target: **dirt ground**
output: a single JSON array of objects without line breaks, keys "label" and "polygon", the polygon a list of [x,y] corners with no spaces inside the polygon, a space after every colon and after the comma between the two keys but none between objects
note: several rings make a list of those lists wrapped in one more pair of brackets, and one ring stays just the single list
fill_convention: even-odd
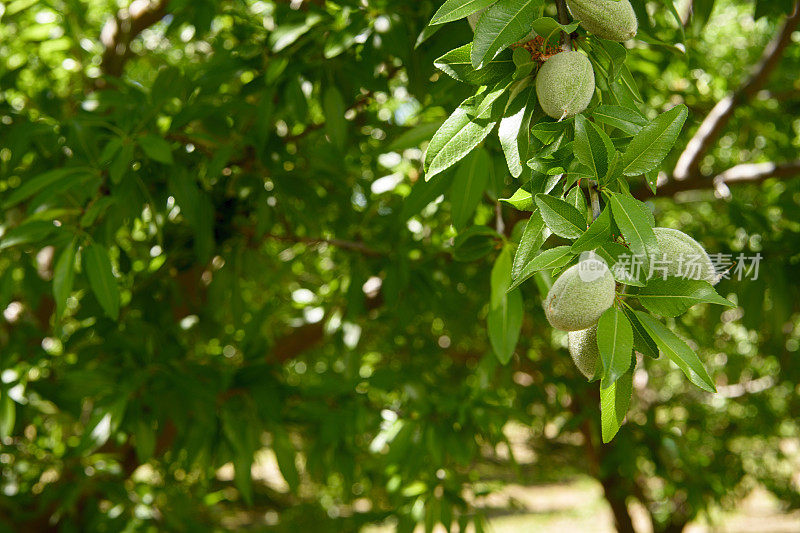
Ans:
[{"label": "dirt ground", "polygon": [[[494,516],[490,521],[490,530],[494,533],[514,533],[534,531],[538,533],[614,533],[613,516],[602,496],[602,487],[590,478],[565,484],[553,484],[541,486],[529,486],[511,485],[482,501]],[[717,524],[697,522],[687,527],[683,533],[800,533],[800,512],[783,513],[774,498],[765,491],[756,491],[743,501],[737,513],[720,516]],[[652,527],[644,511],[633,506],[630,510],[638,533],[652,533]],[[362,533],[390,533],[395,529],[390,526],[366,528]],[[446,533],[443,528],[435,533]],[[508,510],[499,514],[498,509]]]}]

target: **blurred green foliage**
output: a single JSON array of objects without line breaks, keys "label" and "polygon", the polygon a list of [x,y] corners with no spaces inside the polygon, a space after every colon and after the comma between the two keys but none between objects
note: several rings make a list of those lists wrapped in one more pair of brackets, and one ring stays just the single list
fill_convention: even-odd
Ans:
[{"label": "blurred green foliage", "polygon": [[[405,532],[419,524],[484,522],[473,496],[489,490],[480,465],[497,460],[522,483],[588,474],[600,479],[614,511],[631,499],[645,504],[657,531],[677,530],[696,516],[730,505],[759,483],[793,507],[800,505],[797,486],[799,386],[800,181],[787,179],[734,187],[731,199],[718,200],[710,188],[652,201],[659,225],[681,228],[716,252],[764,255],[759,281],[724,281],[718,288],[738,309],[695,308],[673,326],[694,341],[721,394],[711,395],[694,388],[666,360],[644,361],[634,377],[633,408],[615,443],[600,445],[596,394],[570,362],[564,336],[547,328],[535,284],[523,285],[526,307],[520,343],[510,365],[500,368],[491,352],[485,328],[494,246],[461,247],[468,261],[453,260],[453,240],[491,232],[499,208],[510,231],[518,220],[494,201],[516,190],[495,137],[485,143],[491,170],[486,193],[460,235],[451,224],[449,172],[423,186],[420,175],[424,144],[470,89],[433,69],[434,58],[471,39],[468,24],[449,25],[414,48],[438,2],[392,0],[135,2],[113,26],[116,1],[16,0],[0,4],[0,201],[3,207],[0,264],[0,491],[0,522],[7,531],[213,530],[231,526],[230,517],[278,531],[349,531],[389,519]],[[643,29],[653,38],[685,48],[637,43],[629,52],[631,69],[649,108],[661,111],[679,102],[691,108],[681,147],[717,101],[740,85],[778,28],[792,2],[756,2],[741,0],[695,1],[696,15],[681,29],[664,2],[648,2]],[[742,162],[791,161],[800,149],[800,39],[797,33],[765,90],[741,108],[701,167],[709,176]],[[534,463],[500,459],[509,421],[529,427]],[[267,483],[258,466],[274,456],[282,483]]]}]

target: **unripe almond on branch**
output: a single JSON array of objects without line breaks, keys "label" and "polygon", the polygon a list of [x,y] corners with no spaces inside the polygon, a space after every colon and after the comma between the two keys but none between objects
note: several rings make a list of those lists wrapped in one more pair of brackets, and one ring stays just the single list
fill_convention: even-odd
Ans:
[{"label": "unripe almond on branch", "polygon": [[[667,228],[653,228],[663,257],[657,258],[660,264],[664,266],[667,276],[682,277],[689,279],[709,281],[712,285],[719,282],[714,265],[703,246],[688,235],[678,230]],[[664,275],[662,272],[656,271],[654,276]]]},{"label": "unripe almond on branch", "polygon": [[569,8],[574,18],[580,21],[581,25],[589,32],[604,39],[621,42],[629,40],[636,36],[638,29],[638,22],[633,8],[628,0],[567,0]]},{"label": "unripe almond on branch", "polygon": [[595,91],[595,77],[591,63],[587,57],[577,51],[564,51],[551,57],[540,67],[536,80],[536,89],[539,102],[545,113],[551,117],[559,120],[573,116],[585,110],[589,104]]},{"label": "unripe almond on branch", "polygon": [[597,325],[585,330],[570,332],[568,334],[569,350],[574,363],[583,375],[590,380],[598,376],[602,370],[600,367],[601,363],[599,350],[597,342]]},{"label": "unripe almond on branch", "polygon": [[616,287],[615,281],[610,271],[605,264],[597,260],[587,260],[569,268],[557,279],[551,288],[544,303],[544,308],[547,319],[554,328],[565,331],[577,331],[587,329],[596,324],[604,312],[613,305]]}]

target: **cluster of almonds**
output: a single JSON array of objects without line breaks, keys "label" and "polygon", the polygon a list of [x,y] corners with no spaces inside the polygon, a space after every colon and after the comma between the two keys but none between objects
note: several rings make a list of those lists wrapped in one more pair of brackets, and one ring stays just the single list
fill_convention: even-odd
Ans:
[{"label": "cluster of almonds", "polygon": [[[574,362],[581,372],[590,380],[600,376],[602,368],[597,341],[597,323],[604,312],[613,305],[616,294],[616,283],[612,274],[605,264],[597,260],[589,260],[600,266],[593,265],[591,272],[584,261],[565,270],[552,286],[544,302],[544,308],[547,319],[554,328],[568,332],[569,349]],[[680,276],[716,283],[718,277],[713,263],[704,248],[690,236],[680,231],[668,228],[655,228],[654,230],[662,255],[661,260],[665,267],[666,275],[676,277]],[[697,267],[688,272],[681,272],[683,266],[690,258]]]}]

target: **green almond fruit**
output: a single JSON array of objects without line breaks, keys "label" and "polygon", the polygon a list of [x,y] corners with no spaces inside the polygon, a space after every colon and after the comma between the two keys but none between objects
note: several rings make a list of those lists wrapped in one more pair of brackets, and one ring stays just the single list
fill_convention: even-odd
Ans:
[{"label": "green almond fruit", "polygon": [[613,305],[616,289],[616,283],[610,271],[604,263],[594,260],[589,260],[570,267],[554,282],[544,302],[545,314],[549,322],[554,328],[564,331],[578,331],[587,329],[597,324],[603,313]]},{"label": "green almond fruit", "polygon": [[[654,231],[662,256],[657,258],[659,266],[663,266],[667,276],[680,277],[690,279],[707,281],[713,285],[719,282],[715,267],[708,254],[701,244],[687,234],[675,229],[656,227]],[[655,271],[654,276],[663,275],[663,271]]]},{"label": "green almond fruit", "polygon": [[602,366],[597,340],[597,325],[585,330],[576,331],[568,333],[569,350],[572,358],[576,366],[585,377],[590,380],[598,378],[602,372]]},{"label": "green almond fruit", "polygon": [[636,36],[638,29],[638,22],[633,8],[628,0],[567,0],[569,8],[574,18],[589,32],[601,38],[619,42],[630,40]]},{"label": "green almond fruit", "polygon": [[544,112],[551,117],[560,120],[573,116],[585,110],[590,103],[595,90],[595,77],[591,63],[587,57],[579,52],[573,51],[564,51],[551,57],[540,67],[536,80],[536,90],[539,102]]}]

